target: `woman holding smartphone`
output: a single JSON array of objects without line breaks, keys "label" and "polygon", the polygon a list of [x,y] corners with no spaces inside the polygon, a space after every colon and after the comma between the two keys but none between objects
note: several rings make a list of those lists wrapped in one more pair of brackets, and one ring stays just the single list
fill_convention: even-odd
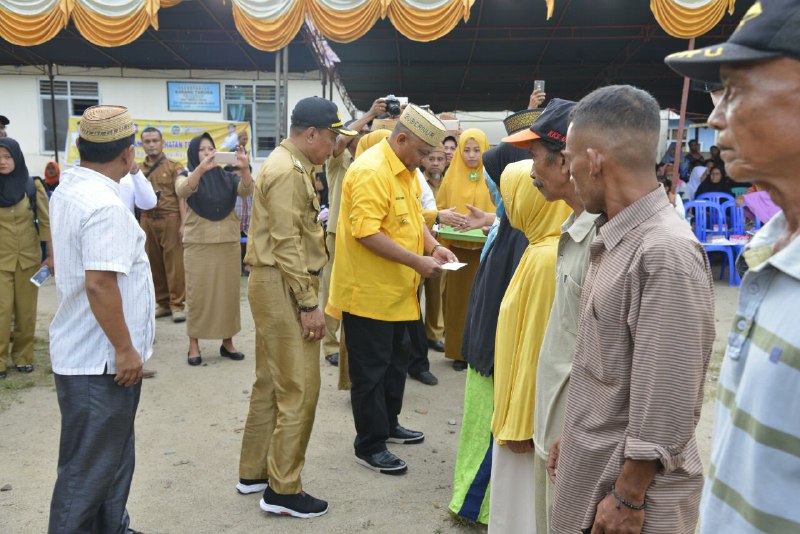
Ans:
[{"label": "woman holding smartphone", "polygon": [[179,177],[176,183],[176,194],[187,201],[185,228],[183,237],[187,312],[187,332],[189,339],[188,364],[195,366],[203,363],[198,339],[221,339],[220,356],[241,361],[245,357],[233,345],[233,336],[240,331],[240,221],[234,209],[237,196],[251,196],[253,191],[253,182],[247,155],[241,145],[236,149],[237,165],[241,171],[241,177],[222,169],[215,158],[215,143],[207,132],[191,140],[187,153],[189,175]]},{"label": "woman holding smartphone", "polygon": [[[29,373],[33,371],[33,355],[37,308],[38,287],[29,280],[43,264],[53,273],[52,250],[49,221],[48,198],[41,180],[30,178],[19,144],[12,138],[0,138],[0,379],[6,379],[9,349],[9,336],[12,314],[14,318],[14,338],[11,357],[18,372]],[[40,242],[46,241],[47,256],[42,264]]]}]

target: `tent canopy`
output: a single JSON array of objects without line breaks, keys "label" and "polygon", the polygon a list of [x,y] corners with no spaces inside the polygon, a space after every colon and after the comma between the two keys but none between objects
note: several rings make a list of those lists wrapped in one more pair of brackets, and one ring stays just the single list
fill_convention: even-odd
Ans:
[{"label": "tent canopy", "polygon": [[[620,0],[554,0],[551,19],[547,19],[548,2],[524,0],[474,0],[467,22],[459,21],[449,33],[432,42],[412,41],[399,32],[390,12],[355,41],[348,43],[329,43],[341,60],[338,71],[351,97],[359,108],[367,109],[374,98],[392,93],[439,110],[500,110],[525,108],[534,79],[545,79],[548,96],[578,99],[597,86],[613,83],[630,83],[653,92],[663,107],[679,107],[682,80],[662,63],[665,55],[687,47],[687,41],[670,36],[655,18],[669,16],[674,0],[653,0],[649,3]],[[44,65],[49,63],[71,66],[195,70],[273,71],[275,54],[254,48],[236,25],[233,6],[246,4],[241,0],[186,0],[168,8],[163,0],[157,14],[158,30],[150,26],[130,44],[107,48],[91,44],[82,35],[74,18],[50,40],[35,46],[19,46],[0,39],[0,65]],[[705,6],[719,22],[697,41],[697,47],[725,40],[746,8],[743,2],[732,16],[727,14],[733,0],[697,0],[693,3]],[[318,65],[300,33],[289,43],[290,72],[314,71]],[[705,95],[691,95],[688,110],[709,113],[710,103]],[[470,0],[413,0],[418,3],[469,6]],[[302,0],[306,4],[337,4],[330,0]],[[409,0],[376,0],[384,7]],[[94,0],[70,0],[71,4],[98,3]],[[693,30],[670,27],[671,33]],[[301,0],[284,0],[287,5]]]}]

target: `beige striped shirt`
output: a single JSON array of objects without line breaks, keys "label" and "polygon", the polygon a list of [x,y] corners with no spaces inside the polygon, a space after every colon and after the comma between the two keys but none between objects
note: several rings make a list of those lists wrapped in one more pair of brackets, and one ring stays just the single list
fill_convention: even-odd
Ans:
[{"label": "beige striped shirt", "polygon": [[592,525],[597,504],[604,498],[617,478],[625,460],[658,460],[662,465],[646,494],[647,505],[643,533],[694,533],[702,484],[702,467],[695,439],[695,428],[700,415],[704,381],[714,338],[714,296],[713,281],[707,257],[688,225],[680,221],[660,186],[607,221],[604,215],[598,219],[599,235],[591,245],[590,264],[582,294],[580,320],[557,474],[552,526],[557,533],[574,533]]}]

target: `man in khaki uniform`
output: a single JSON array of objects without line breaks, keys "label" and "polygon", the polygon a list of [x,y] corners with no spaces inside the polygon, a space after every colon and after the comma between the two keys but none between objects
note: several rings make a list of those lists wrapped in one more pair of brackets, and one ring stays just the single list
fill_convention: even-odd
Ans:
[{"label": "man in khaki uniform", "polygon": [[183,164],[166,158],[163,152],[163,139],[159,130],[149,127],[142,131],[141,142],[147,155],[140,167],[158,195],[158,203],[154,209],[142,212],[141,225],[146,235],[146,250],[151,266],[157,306],[156,317],[172,316],[174,323],[183,322],[186,318],[184,310],[185,288],[182,236],[182,221],[185,217],[185,204],[176,194],[175,183],[179,173],[183,171]]},{"label": "man in khaki uniform", "polygon": [[301,473],[314,419],[320,384],[319,356],[321,340],[325,332],[325,321],[319,306],[319,275],[327,261],[323,229],[318,219],[320,208],[314,186],[314,166],[324,163],[333,151],[337,134],[354,136],[358,133],[344,128],[334,103],[317,97],[301,99],[292,113],[290,137],[282,142],[262,165],[256,180],[251,221],[245,263],[251,266],[248,288],[248,297],[256,328],[256,377],[252,390],[249,412],[243,435],[237,491],[244,494],[265,490],[259,505],[263,511],[303,518],[315,517],[327,513],[328,503],[303,492]]},{"label": "man in khaki uniform", "polygon": [[[443,341],[444,327],[442,307],[442,278],[428,278],[424,282],[426,304],[425,309],[425,328],[428,346],[435,351],[444,352],[444,345]],[[446,166],[446,155],[444,145],[439,145],[423,160],[424,176],[435,197],[439,190]]]},{"label": "man in khaki uniform", "polygon": [[[347,170],[354,157],[357,145],[362,135],[369,132],[368,125],[375,117],[385,112],[385,103],[383,99],[376,99],[369,111],[360,118],[346,123],[346,127],[360,133],[356,136],[338,136],[332,156],[327,163],[327,171],[329,191],[329,215],[327,223],[326,244],[329,256],[329,260],[323,271],[321,291],[323,311],[327,304],[333,263],[335,252],[336,229],[340,209],[341,191],[342,183]],[[339,320],[325,314],[326,330],[325,336],[322,342],[326,360],[334,366],[338,366],[340,345],[337,335],[340,325]]]}]

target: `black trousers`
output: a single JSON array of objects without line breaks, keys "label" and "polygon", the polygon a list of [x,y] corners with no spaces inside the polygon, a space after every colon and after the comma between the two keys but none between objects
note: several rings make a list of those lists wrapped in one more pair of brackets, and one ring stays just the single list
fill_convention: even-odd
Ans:
[{"label": "black trousers", "polygon": [[134,422],[141,391],[141,383],[128,387],[119,386],[114,381],[115,375],[54,375],[61,416],[61,429],[57,478],[51,502],[48,533],[53,534],[123,534],[128,531],[129,519],[126,509],[135,463],[134,438]]},{"label": "black trousers", "polygon": [[349,372],[351,383],[351,401],[356,431],[354,447],[357,454],[370,455],[386,449],[385,441],[389,436],[390,429],[398,424],[398,416],[401,410],[408,364],[409,336],[412,321],[389,322],[371,319],[343,312],[343,324],[348,355]]},{"label": "black trousers", "polygon": [[416,376],[425,371],[430,371],[430,363],[428,357],[428,347],[424,320],[421,318],[416,321],[409,322],[408,330],[410,341],[410,360],[407,373]]}]

